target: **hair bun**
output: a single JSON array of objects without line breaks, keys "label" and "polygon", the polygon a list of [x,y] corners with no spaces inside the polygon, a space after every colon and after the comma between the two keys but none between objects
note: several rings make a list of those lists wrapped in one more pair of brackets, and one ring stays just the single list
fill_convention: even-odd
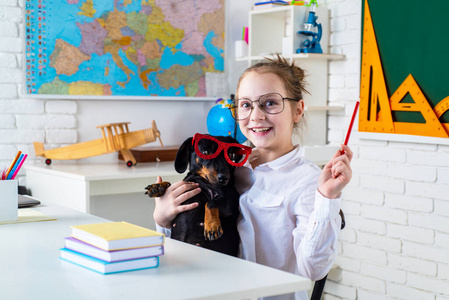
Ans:
[{"label": "hair bun", "polygon": [[289,96],[299,100],[303,98],[303,93],[310,94],[305,87],[306,85],[305,79],[306,75],[304,69],[296,65],[294,60],[288,62],[286,58],[275,52],[271,57],[264,57],[265,60],[254,65],[248,68],[242,75],[237,86],[237,91],[240,84],[241,79],[248,73],[253,71],[261,73],[273,73],[277,75],[281,78],[284,83]]}]

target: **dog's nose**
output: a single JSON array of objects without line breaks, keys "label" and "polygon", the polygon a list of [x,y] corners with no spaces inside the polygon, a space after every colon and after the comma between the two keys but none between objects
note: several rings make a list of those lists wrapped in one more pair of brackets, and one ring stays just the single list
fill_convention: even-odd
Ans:
[{"label": "dog's nose", "polygon": [[226,185],[229,179],[229,176],[224,174],[218,174],[218,176],[217,177],[220,184]]}]

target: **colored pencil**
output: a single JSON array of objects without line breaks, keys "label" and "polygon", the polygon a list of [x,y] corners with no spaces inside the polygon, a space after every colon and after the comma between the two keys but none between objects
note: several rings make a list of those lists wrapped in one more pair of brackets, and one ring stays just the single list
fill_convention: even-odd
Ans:
[{"label": "colored pencil", "polygon": [[249,43],[249,29],[250,28],[246,27],[244,29],[244,40],[248,45]]},{"label": "colored pencil", "polygon": [[8,178],[8,176],[12,170],[20,156],[22,152],[20,151],[19,150],[16,156],[8,169],[6,174],[6,178]]},{"label": "colored pencil", "polygon": [[12,178],[12,177],[19,165],[24,156],[23,152],[19,157],[14,166],[11,170],[8,176],[7,175],[7,180],[13,179]]},{"label": "colored pencil", "polygon": [[28,155],[29,154],[25,154],[21,160],[13,175],[12,174],[12,178],[10,179],[15,179],[15,178],[22,166],[26,159]]},{"label": "colored pencil", "polygon": [[[357,112],[359,105],[359,103],[361,102],[357,101],[354,109],[350,123],[346,136],[344,143],[344,145],[347,145],[350,137],[353,125]],[[344,150],[342,150],[342,154],[344,154]]]}]

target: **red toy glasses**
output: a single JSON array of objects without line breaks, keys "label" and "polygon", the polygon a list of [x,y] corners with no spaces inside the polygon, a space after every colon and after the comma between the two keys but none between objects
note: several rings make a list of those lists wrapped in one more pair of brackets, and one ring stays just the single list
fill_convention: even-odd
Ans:
[{"label": "red toy glasses", "polygon": [[246,146],[236,143],[229,143],[223,142],[211,136],[202,134],[196,133],[193,138],[192,143],[194,146],[195,151],[198,156],[203,159],[214,159],[219,155],[221,151],[224,151],[224,156],[227,162],[231,165],[236,166],[240,166],[244,165],[252,151],[250,147]]}]

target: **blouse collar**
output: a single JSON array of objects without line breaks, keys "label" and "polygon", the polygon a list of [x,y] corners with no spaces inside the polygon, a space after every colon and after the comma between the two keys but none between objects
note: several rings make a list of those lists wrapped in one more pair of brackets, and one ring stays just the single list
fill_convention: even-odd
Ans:
[{"label": "blouse collar", "polygon": [[[295,145],[293,150],[282,156],[272,161],[265,163],[261,164],[255,168],[262,168],[267,167],[276,170],[280,169],[293,161],[301,158],[300,150],[300,146],[299,145]],[[251,161],[251,156],[248,161],[244,165],[250,168],[252,167],[249,163],[250,159]],[[257,152],[257,147],[253,150],[256,154]]]}]

